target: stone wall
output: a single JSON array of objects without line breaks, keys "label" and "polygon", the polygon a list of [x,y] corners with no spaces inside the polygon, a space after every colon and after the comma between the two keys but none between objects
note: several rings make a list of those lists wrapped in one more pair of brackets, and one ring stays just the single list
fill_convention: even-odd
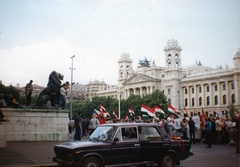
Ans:
[{"label": "stone wall", "polygon": [[69,120],[68,116],[69,110],[65,110],[35,109],[26,109],[4,108],[0,108],[4,116],[4,120],[7,120],[7,122],[1,122],[0,126],[3,127],[6,135],[5,137],[6,141],[68,141],[68,124]]}]

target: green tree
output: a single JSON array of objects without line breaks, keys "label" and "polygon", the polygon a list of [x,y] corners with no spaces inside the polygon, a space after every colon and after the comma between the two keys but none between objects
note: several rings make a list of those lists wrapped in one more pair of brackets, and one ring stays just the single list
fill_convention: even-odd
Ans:
[{"label": "green tree", "polygon": [[2,84],[0,84],[0,93],[4,94],[3,95],[3,97],[8,104],[9,105],[11,105],[11,99],[14,98],[17,100],[15,101],[19,101],[20,97],[20,91],[11,85],[10,86],[6,86]]}]

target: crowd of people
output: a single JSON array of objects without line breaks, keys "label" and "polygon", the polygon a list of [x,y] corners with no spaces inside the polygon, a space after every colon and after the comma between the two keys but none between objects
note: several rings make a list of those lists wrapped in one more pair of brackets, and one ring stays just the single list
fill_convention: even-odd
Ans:
[{"label": "crowd of people", "polygon": [[[146,123],[155,123],[160,125],[165,128],[170,137],[174,138],[175,137],[179,137],[184,140],[190,140],[195,145],[197,140],[198,140],[207,144],[206,148],[211,148],[213,144],[226,144],[232,142],[232,144],[236,144],[237,152],[239,154],[239,135],[240,117],[236,116],[232,118],[230,117],[220,117],[211,115],[200,122],[201,126],[198,128],[192,117],[184,117],[183,119],[179,118],[175,119],[173,114],[169,114],[166,118],[148,119],[142,120],[138,115],[136,118],[126,119],[106,119],[105,117],[94,114],[93,113],[92,118],[82,118],[82,113],[79,111],[69,123],[69,132],[72,138],[76,141],[81,140],[81,137],[88,137],[99,125],[107,123],[127,122]],[[200,132],[201,136],[200,138],[196,138],[196,132]],[[176,121],[179,121],[179,127],[176,127]],[[195,113],[195,117],[197,116]]]}]

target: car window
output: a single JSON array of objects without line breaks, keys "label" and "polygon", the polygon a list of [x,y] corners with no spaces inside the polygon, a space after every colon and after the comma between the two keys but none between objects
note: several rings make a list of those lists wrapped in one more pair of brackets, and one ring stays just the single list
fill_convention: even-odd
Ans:
[{"label": "car window", "polygon": [[161,135],[155,127],[147,127],[141,126],[143,127],[139,127],[139,136],[140,140],[144,140],[155,139],[162,139],[162,136]]},{"label": "car window", "polygon": [[133,141],[138,140],[138,134],[137,127],[121,127],[116,134],[115,138],[118,138],[118,141]]},{"label": "car window", "polygon": [[122,141],[123,141],[138,140],[137,127],[122,127],[121,130]]},{"label": "car window", "polygon": [[116,128],[111,126],[99,126],[91,135],[89,138],[91,140],[97,140],[106,141],[110,141],[112,137],[112,135],[113,135]]}]

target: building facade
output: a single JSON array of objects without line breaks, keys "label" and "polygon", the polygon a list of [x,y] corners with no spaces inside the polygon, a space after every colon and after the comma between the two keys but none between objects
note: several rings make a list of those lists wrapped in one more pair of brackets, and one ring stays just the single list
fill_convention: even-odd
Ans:
[{"label": "building facade", "polygon": [[101,96],[118,98],[123,99],[127,99],[132,94],[143,96],[147,94],[151,94],[154,90],[158,89],[164,92],[170,104],[181,111],[182,111],[185,106],[189,113],[196,112],[200,114],[203,108],[207,114],[214,114],[214,112],[220,112],[225,111],[226,106],[230,104],[234,104],[236,108],[240,109],[240,51],[239,49],[233,58],[234,63],[234,67],[230,68],[227,65],[223,68],[222,66],[214,68],[203,66],[200,61],[191,66],[182,67],[181,50],[177,40],[172,39],[168,41],[164,49],[165,55],[165,67],[156,66],[154,60],[150,66],[139,65],[135,71],[132,67],[132,61],[129,54],[125,53],[122,54],[118,62],[119,66],[119,74],[118,85],[108,87],[105,82],[98,82],[100,81],[90,82],[87,86],[87,97],[90,99],[95,96]]}]

